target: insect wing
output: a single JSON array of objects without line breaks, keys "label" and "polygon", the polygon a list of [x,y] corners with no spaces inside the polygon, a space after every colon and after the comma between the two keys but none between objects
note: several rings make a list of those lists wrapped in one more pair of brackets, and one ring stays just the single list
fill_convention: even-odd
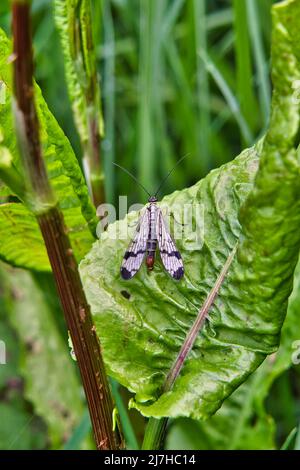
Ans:
[{"label": "insect wing", "polygon": [[147,244],[147,240],[149,231],[149,211],[146,209],[140,218],[137,231],[133,240],[125,253],[121,267],[121,275],[123,279],[127,280],[132,278],[136,274],[140,267],[142,263],[145,253]]},{"label": "insect wing", "polygon": [[184,274],[184,270],[183,263],[181,256],[173,240],[166,227],[161,210],[158,208],[157,223],[156,231],[157,237],[159,250],[161,259],[164,266],[167,271],[173,278],[177,280],[181,279]]}]

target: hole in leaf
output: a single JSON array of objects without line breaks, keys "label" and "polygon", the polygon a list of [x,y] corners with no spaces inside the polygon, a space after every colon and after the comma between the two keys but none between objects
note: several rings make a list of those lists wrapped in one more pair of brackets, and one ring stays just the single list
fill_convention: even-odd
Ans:
[{"label": "hole in leaf", "polygon": [[297,149],[300,143],[300,127],[299,125],[296,135],[294,137],[294,145],[295,149]]},{"label": "hole in leaf", "polygon": [[125,290],[122,290],[121,293],[123,296],[124,297],[129,300],[131,296],[131,294]]}]

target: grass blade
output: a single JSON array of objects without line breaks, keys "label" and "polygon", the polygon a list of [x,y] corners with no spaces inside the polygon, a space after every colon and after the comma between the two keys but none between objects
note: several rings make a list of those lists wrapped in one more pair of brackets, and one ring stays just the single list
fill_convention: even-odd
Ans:
[{"label": "grass blade", "polygon": [[86,410],[80,422],[68,440],[63,447],[63,450],[76,450],[80,449],[82,443],[86,437],[91,431],[91,423],[89,414],[88,410]]},{"label": "grass blade", "polygon": [[104,35],[104,48],[107,52],[104,59],[104,83],[103,90],[105,130],[105,138],[102,144],[102,149],[104,157],[104,166],[106,178],[106,184],[105,188],[106,192],[106,201],[109,203],[113,203],[114,199],[114,172],[113,161],[115,161],[115,129],[114,125],[115,119],[115,41],[114,28],[110,0],[105,0],[103,5]]},{"label": "grass blade", "polygon": [[141,4],[140,27],[140,46],[139,69],[139,89],[140,93],[139,114],[138,153],[138,174],[140,182],[150,189],[155,187],[156,183],[155,175],[157,167],[157,162],[160,157],[157,153],[161,147],[156,148],[155,143],[160,141],[164,137],[160,132],[155,132],[161,128],[159,121],[161,101],[161,54],[162,22],[164,14],[165,1],[159,0],[144,0]]},{"label": "grass blade", "polygon": [[129,418],[127,410],[122,399],[121,395],[119,391],[119,385],[117,381],[111,379],[111,383],[112,391],[119,414],[120,418],[123,428],[126,445],[126,448],[132,450],[139,450],[139,447],[132,424]]},{"label": "grass blade", "polygon": [[241,112],[239,103],[229,87],[226,81],[216,66],[213,62],[208,55],[202,55],[201,57],[208,71],[211,75],[218,86],[226,101],[232,113],[235,118],[246,145],[250,145],[253,141],[253,137],[248,125],[244,117]]},{"label": "grass blade", "polygon": [[281,450],[289,450],[291,443],[294,440],[297,433],[297,427],[293,428],[285,440],[280,449]]},{"label": "grass blade", "polygon": [[173,1],[166,15],[166,17],[163,24],[162,32],[162,36],[165,40],[166,37],[170,32],[175,24],[177,19],[184,4],[184,0],[177,0]]},{"label": "grass blade", "polygon": [[198,102],[199,124],[199,139],[200,137],[199,147],[201,150],[201,161],[204,174],[209,170],[209,151],[210,129],[210,114],[209,105],[210,97],[208,73],[204,63],[201,59],[201,55],[203,52],[206,56],[207,49],[205,3],[205,0],[193,0],[194,12],[194,18],[195,40],[196,48],[197,70],[197,94]]},{"label": "grass blade", "polygon": [[295,443],[294,450],[300,450],[300,424],[298,424],[298,429],[297,431]]},{"label": "grass blade", "polygon": [[250,42],[247,28],[245,28],[245,24],[247,24],[247,9],[245,0],[233,0],[234,12],[235,49],[236,61],[236,74],[237,96],[240,103],[241,111],[251,129],[253,129],[256,119],[256,104],[253,89],[253,79],[252,75]]},{"label": "grass blade", "polygon": [[267,125],[269,117],[270,103],[271,96],[270,87],[270,83],[268,73],[268,64],[264,54],[264,47],[262,37],[258,11],[256,0],[246,0],[248,15],[248,27],[252,43],[254,58],[257,71],[257,80],[259,91],[259,95],[260,105],[263,116],[263,121],[265,126]]},{"label": "grass blade", "polygon": [[206,24],[207,30],[212,30],[220,28],[226,26],[230,26],[232,23],[233,16],[231,8],[225,8],[223,9],[214,11],[208,14],[206,20]]}]

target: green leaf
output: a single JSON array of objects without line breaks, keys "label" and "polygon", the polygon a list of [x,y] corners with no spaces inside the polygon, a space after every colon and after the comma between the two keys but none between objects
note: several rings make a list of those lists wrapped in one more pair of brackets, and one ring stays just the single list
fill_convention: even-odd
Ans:
[{"label": "green leaf", "polygon": [[281,450],[287,450],[289,449],[297,434],[297,427],[293,428],[287,437],[280,449]]},{"label": "green leaf", "polygon": [[[40,124],[40,132],[47,169],[50,181],[64,216],[65,222],[70,234],[75,255],[79,261],[89,249],[93,241],[97,222],[95,209],[90,200],[81,170],[69,142],[45,103],[39,88],[36,85],[36,100]],[[51,269],[45,261],[45,251],[42,247],[42,237],[38,233],[38,225],[25,207],[16,203],[9,206],[9,210],[12,215],[10,219],[6,218],[7,207],[0,206],[0,221],[6,220],[6,231],[0,230],[0,257],[18,266],[40,270]],[[1,145],[9,151],[12,156],[12,161],[15,168],[22,174],[18,153],[13,121],[11,105],[11,67],[8,63],[8,59],[11,49],[11,45],[4,32],[0,30],[0,78],[6,85],[6,100],[4,104],[0,104]],[[14,235],[14,242],[21,247],[24,238],[16,234],[16,217],[20,234],[29,231],[32,251],[36,256],[30,260],[30,256],[24,257],[21,252],[16,251],[15,258],[7,246],[7,239]],[[23,210],[24,216],[24,222],[20,215]]]},{"label": "green leaf", "polygon": [[40,449],[45,447],[45,437],[38,428],[36,418],[27,411],[20,407],[21,403],[17,401],[11,404],[0,403],[0,407],[1,421],[7,424],[4,426],[0,426],[0,449],[5,450],[21,450]]},{"label": "green leaf", "polygon": [[[185,419],[177,419],[172,425],[167,437],[166,447],[170,449],[235,449],[275,449],[274,421],[265,411],[264,402],[273,383],[284,371],[293,365],[293,353],[295,353],[295,343],[300,337],[299,309],[300,301],[300,263],[298,263],[295,274],[294,288],[289,300],[289,306],[287,316],[282,329],[280,346],[277,352],[266,360],[252,376],[227,399],[213,417],[204,422]],[[289,436],[281,449],[290,444],[291,438],[296,435],[293,431],[293,435]]]},{"label": "green leaf", "polygon": [[[115,239],[114,231],[124,235],[128,224],[138,217],[134,212],[123,220],[111,225],[81,263],[81,273],[86,293],[94,315],[108,371],[120,382],[137,394],[132,404],[147,416],[187,416],[199,419],[212,415],[226,398],[256,369],[266,356],[278,348],[280,332],[287,308],[287,301],[292,289],[293,275],[299,252],[300,194],[299,161],[296,149],[299,126],[299,104],[291,94],[291,84],[300,77],[294,46],[299,47],[299,32],[292,24],[300,13],[300,2],[289,1],[272,8],[274,17],[272,71],[274,89],[270,127],[261,145],[246,151],[230,163],[212,172],[204,179],[191,188],[173,194],[163,199],[172,213],[188,203],[203,205],[204,236],[202,244],[195,248],[191,242],[190,226],[186,228],[183,240],[178,240],[178,246],[182,253],[186,268],[185,278],[179,284],[169,278],[158,262],[150,276],[143,267],[134,279],[128,282],[120,280],[119,268],[128,240]],[[171,391],[166,393],[161,392],[166,377],[176,358],[182,344],[207,296],[212,289],[221,270],[238,239],[239,243],[237,254],[210,313],[210,323],[206,324]],[[289,30],[296,34],[291,38]],[[257,173],[258,157],[260,166]]]},{"label": "green leaf", "polygon": [[[189,251],[188,233],[185,240],[186,248],[178,241],[178,246],[182,253],[186,268],[185,278],[179,283],[175,283],[164,271],[158,262],[151,276],[147,276],[144,265],[134,279],[129,282],[120,280],[119,267],[129,240],[116,241],[112,238],[116,227],[122,235],[128,226],[137,220],[137,213],[132,213],[124,220],[110,226],[99,242],[95,243],[92,249],[80,266],[83,283],[94,315],[94,320],[100,336],[105,360],[111,374],[124,385],[137,394],[136,400],[139,404],[158,398],[165,378],[176,357],[184,338],[205,298],[214,282],[231,247],[233,247],[240,231],[240,227],[236,217],[236,209],[249,192],[257,167],[257,153],[253,150],[245,152],[232,163],[213,172],[205,179],[193,187],[164,198],[163,202],[172,210],[176,205],[181,207],[192,200],[194,211],[197,203],[205,203],[204,211],[205,235],[203,247],[195,251]],[[201,392],[206,394],[229,376],[232,378],[244,369],[253,368],[262,360],[263,356],[256,352],[215,340],[213,331],[207,326],[205,333],[198,340],[193,352],[193,358],[187,362],[185,369],[189,367],[192,378],[185,374],[177,381],[174,391],[182,380],[194,381],[199,384],[193,393],[194,401],[198,397],[205,382],[208,389]],[[173,392],[167,395],[174,405],[168,412],[174,416],[193,412],[173,399]],[[185,397],[184,391],[189,385],[183,383],[179,390],[181,398]],[[230,361],[237,361],[230,374]],[[228,241],[228,247],[224,242],[223,253],[221,243],[224,239]],[[130,295],[129,299],[122,295],[122,291]],[[224,360],[229,365],[224,368]],[[143,413],[148,414],[144,406]],[[193,397],[189,396],[190,404]],[[196,407],[193,402],[194,412]],[[215,381],[213,371],[216,375]]]},{"label": "green leaf", "polygon": [[298,423],[298,428],[296,438],[294,449],[295,450],[300,450],[300,426]]},{"label": "green leaf", "polygon": [[48,305],[43,293],[38,287],[30,274],[20,270],[14,270],[9,277],[9,285],[13,299],[10,310],[10,319],[21,341],[21,351],[20,372],[25,381],[24,395],[34,406],[36,413],[43,418],[47,426],[52,447],[57,448],[68,438],[77,424],[83,412],[83,403],[81,397],[81,388],[68,348],[67,337],[63,340],[55,322],[53,314]]},{"label": "green leaf", "polygon": [[1,243],[0,254],[1,259],[15,266],[23,266],[29,269],[37,269],[40,271],[47,271],[51,269],[46,250],[37,222],[35,217],[23,204],[17,203],[5,203],[0,206]]},{"label": "green leaf", "polygon": [[[3,341],[5,348],[5,357],[6,363],[4,364],[0,361],[0,391],[6,386],[10,379],[17,376],[18,374],[19,349],[14,332],[11,326],[8,321],[6,307],[6,299],[5,299],[2,273],[0,271],[0,278],[2,286],[2,289],[0,301],[0,328],[1,354],[3,351]],[[0,359],[2,360],[2,353]]]},{"label": "green leaf", "polygon": [[[5,203],[0,206],[0,223],[2,228],[0,236],[1,243],[0,252],[0,258],[12,265],[25,267],[28,269],[42,271],[50,271],[51,269],[43,239],[37,222],[35,217],[22,203]],[[91,233],[86,228],[82,229],[82,216],[76,208],[71,208],[65,212],[64,217],[65,223],[67,227],[73,227],[68,232],[75,255],[78,261],[82,259],[93,240]]]},{"label": "green leaf", "polygon": [[269,450],[275,448],[275,425],[271,416],[268,416],[264,409],[255,408],[253,405],[253,400],[255,396],[255,380],[251,380],[249,385],[247,380],[232,396],[225,401],[221,408],[215,415],[205,422],[180,418],[172,425],[167,438],[166,449],[216,450]]},{"label": "green leaf", "polygon": [[1,204],[7,201],[8,197],[12,195],[12,191],[0,180],[0,202]]},{"label": "green leaf", "polygon": [[24,182],[21,176],[13,165],[12,156],[8,149],[0,144],[0,177],[7,185],[11,190],[11,192],[15,193],[19,197],[25,196],[25,189]]},{"label": "green leaf", "polygon": [[24,398],[23,381],[19,370],[19,366],[21,353],[20,342],[18,337],[10,322],[10,314],[13,301],[12,297],[9,291],[7,270],[0,263],[0,281],[1,285],[0,308],[0,336],[1,346],[5,344],[5,364],[0,363],[0,390],[1,400],[0,409],[1,413],[0,430],[0,449],[41,449],[46,447],[47,435],[47,430],[45,424],[33,411],[30,403]]}]

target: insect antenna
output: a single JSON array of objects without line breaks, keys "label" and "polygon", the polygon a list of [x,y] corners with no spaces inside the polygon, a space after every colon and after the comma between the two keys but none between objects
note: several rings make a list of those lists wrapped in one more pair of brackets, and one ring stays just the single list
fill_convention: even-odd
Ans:
[{"label": "insect antenna", "polygon": [[174,170],[181,162],[184,159],[188,156],[190,155],[188,153],[181,158],[179,160],[173,167],[162,181],[159,186],[156,192],[155,191],[154,197],[156,197],[171,174]]},{"label": "insect antenna", "polygon": [[112,162],[113,164],[114,165],[121,169],[135,180],[144,191],[151,197],[151,195],[149,191],[144,187],[142,183],[140,183],[136,177],[130,172],[125,168],[118,164],[114,162]]}]

